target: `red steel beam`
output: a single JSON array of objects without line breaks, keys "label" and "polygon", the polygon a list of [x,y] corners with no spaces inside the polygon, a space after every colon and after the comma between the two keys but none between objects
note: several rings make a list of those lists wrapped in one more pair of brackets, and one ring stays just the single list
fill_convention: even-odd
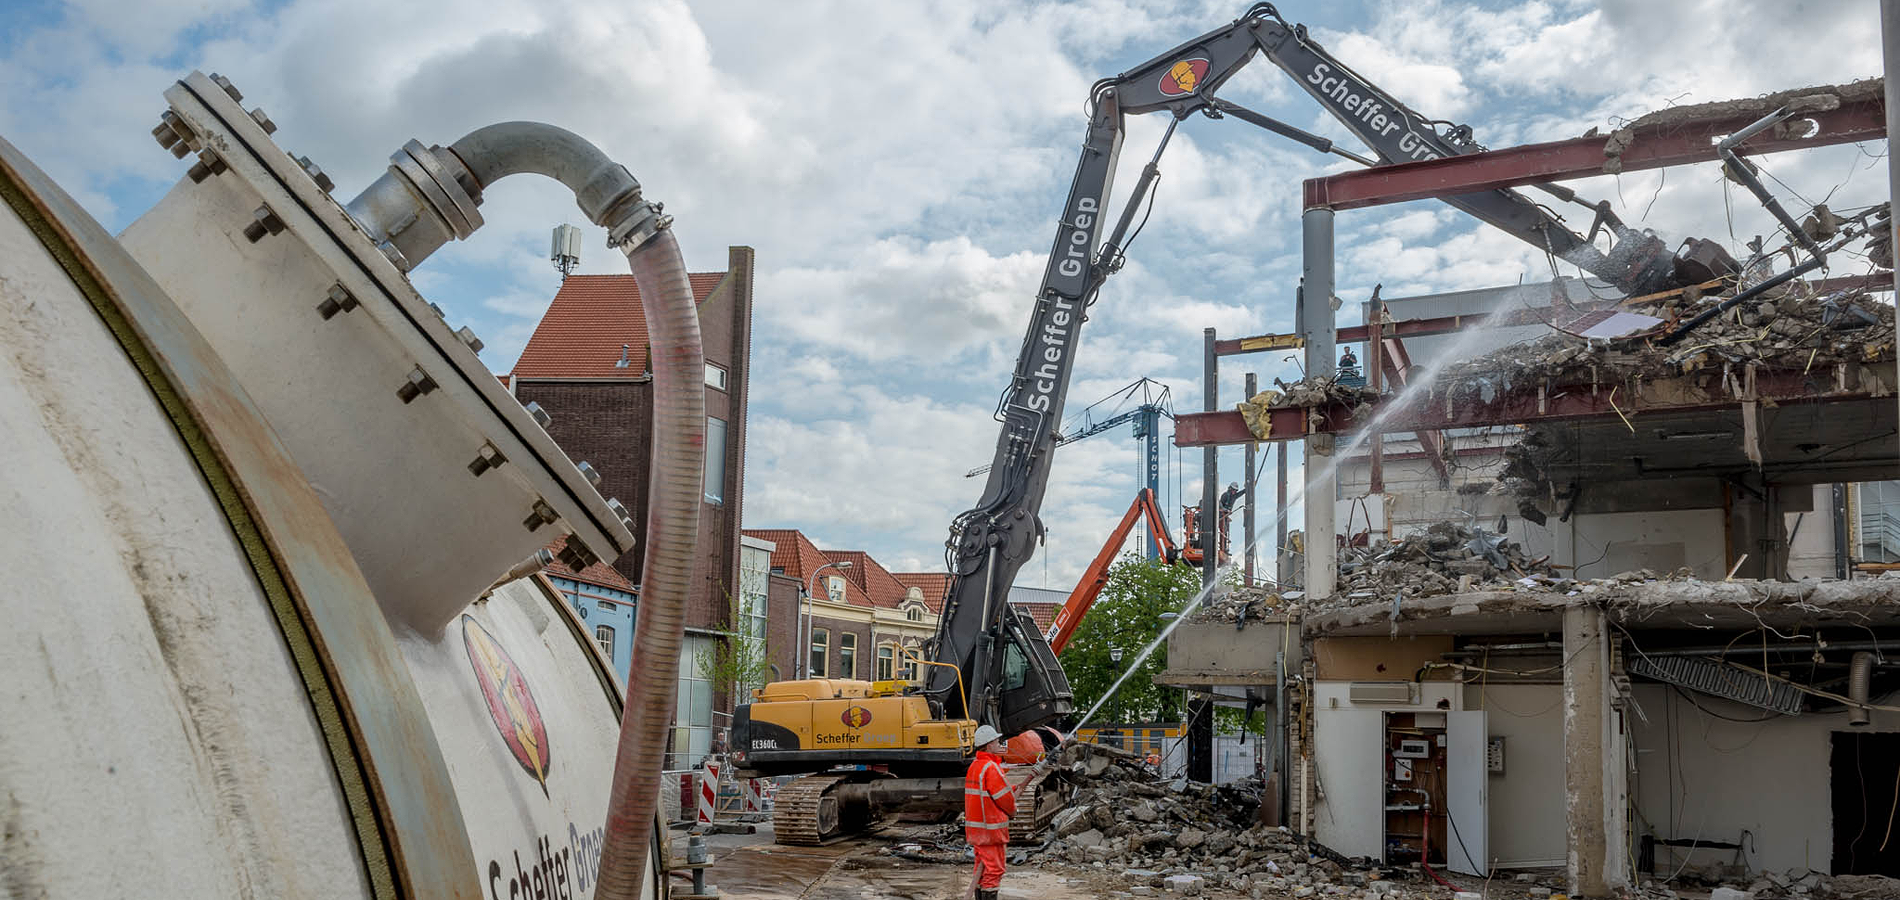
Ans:
[{"label": "red steel beam", "polygon": [[[1378,166],[1304,181],[1303,208],[1345,210],[1434,197],[1441,197],[1612,173],[1652,169],[1718,159],[1714,142],[1760,118],[1759,113],[1694,121],[1655,124],[1641,128],[1615,158],[1605,152],[1612,137],[1605,135],[1528,145],[1431,160]],[[1813,135],[1799,138],[1775,136],[1771,131],[1750,140],[1737,151],[1745,156],[1884,138],[1885,112],[1879,97],[1846,102],[1834,110],[1796,115],[1789,121],[1812,120],[1819,128]]]},{"label": "red steel beam", "polygon": [[[1407,338],[1440,335],[1458,332],[1485,322],[1488,317],[1482,314],[1459,315],[1394,321],[1388,324],[1388,337]],[[1892,271],[1881,271],[1863,275],[1845,276],[1809,281],[1808,286],[1818,295],[1840,290],[1857,289],[1885,291],[1894,289],[1894,280]],[[1284,340],[1298,338],[1292,335],[1268,334],[1236,339],[1216,340],[1216,354],[1226,356],[1265,351],[1247,345],[1252,344],[1281,344]],[[1500,314],[1493,324],[1498,327],[1547,323],[1556,311],[1549,307],[1528,307]],[[1338,327],[1335,338],[1338,343],[1362,343],[1370,340],[1371,332],[1367,325]],[[1575,313],[1615,307],[1618,301],[1573,304],[1569,309]],[[1293,349],[1287,346],[1273,346],[1269,349]]]},{"label": "red steel beam", "polygon": [[[1639,389],[1632,393],[1627,385],[1575,385],[1547,390],[1526,388],[1503,391],[1489,404],[1467,398],[1448,405],[1442,394],[1397,412],[1380,426],[1383,433],[1519,424],[1580,418],[1618,416],[1632,420],[1649,412],[1682,412],[1736,407],[1743,401],[1729,393],[1720,370],[1670,379],[1672,396],[1700,396],[1707,399],[1689,403],[1671,403],[1656,399],[1661,392]],[[1834,366],[1805,373],[1798,370],[1756,370],[1754,399],[1782,404],[1862,399],[1868,394],[1839,390]],[[1182,413],[1176,416],[1176,445],[1182,448],[1246,443],[1255,439],[1238,412]],[[1354,424],[1349,406],[1335,405],[1310,409],[1294,407],[1271,410],[1272,441],[1298,440],[1308,433],[1339,433],[1351,430]]]}]

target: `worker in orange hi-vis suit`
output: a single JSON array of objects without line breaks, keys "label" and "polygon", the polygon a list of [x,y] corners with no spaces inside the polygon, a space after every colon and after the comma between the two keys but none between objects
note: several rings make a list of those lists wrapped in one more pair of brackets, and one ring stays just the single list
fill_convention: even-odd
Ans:
[{"label": "worker in orange hi-vis suit", "polygon": [[996,728],[986,724],[978,727],[975,738],[978,751],[966,774],[965,791],[966,837],[975,853],[976,900],[996,900],[1005,868],[1004,852],[1008,839],[1008,822],[1015,809],[1015,798],[1005,781],[999,757],[1005,752],[1005,743]]}]

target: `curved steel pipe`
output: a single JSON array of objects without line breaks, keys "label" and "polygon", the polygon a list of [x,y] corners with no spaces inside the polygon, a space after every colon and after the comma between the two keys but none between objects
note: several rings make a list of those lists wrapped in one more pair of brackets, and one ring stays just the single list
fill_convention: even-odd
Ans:
[{"label": "curved steel pipe", "polygon": [[696,305],[676,240],[663,224],[647,241],[622,245],[641,295],[653,354],[654,436],[643,574],[632,657],[639,661],[630,674],[616,758],[596,896],[600,900],[637,900],[641,895],[662,766],[659,755],[672,721],[686,600],[692,587],[698,583],[696,541],[704,488],[705,420],[704,362]]},{"label": "curved steel pipe", "polygon": [[588,220],[608,229],[610,246],[639,245],[665,226],[660,205],[643,201],[638,181],[586,139],[564,129],[543,123],[518,121],[493,124],[468,133],[448,147],[425,147],[412,139],[393,155],[386,172],[345,207],[378,247],[403,271],[410,271],[449,240],[467,238],[484,223],[477,210],[485,188],[510,174],[533,173],[556,179],[571,189]]}]

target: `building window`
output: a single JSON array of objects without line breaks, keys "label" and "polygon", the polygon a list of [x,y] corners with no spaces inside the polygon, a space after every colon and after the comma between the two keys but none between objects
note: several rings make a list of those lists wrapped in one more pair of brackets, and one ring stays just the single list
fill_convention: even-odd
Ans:
[{"label": "building window", "polygon": [[596,641],[608,659],[613,660],[615,653],[615,631],[610,625],[598,625],[595,629]]},{"label": "building window", "polygon": [[827,577],[828,597],[831,601],[839,603],[845,602],[846,581],[844,577],[835,575]]},{"label": "building window", "polygon": [[884,644],[877,647],[875,663],[875,680],[886,681],[893,679],[894,675],[894,648],[888,644]]},{"label": "building window", "polygon": [[672,755],[666,768],[690,770],[709,754],[712,748],[713,686],[706,676],[709,668],[702,660],[713,653],[713,639],[703,635],[684,635],[678,671],[678,689]]},{"label": "building window", "polygon": [[707,386],[722,391],[727,390],[727,371],[722,367],[707,361],[705,365],[705,382]]},{"label": "building window", "polygon": [[915,651],[915,646],[906,646],[903,656],[902,670],[904,680],[911,681],[917,681],[917,671],[918,667],[913,655]]},{"label": "building window", "polygon": [[615,610],[614,604],[607,601],[597,601],[596,606],[601,610],[610,612]]},{"label": "building window", "polygon": [[812,630],[809,658],[809,673],[811,677],[818,678],[827,677],[828,637],[828,629],[817,628]]},{"label": "building window", "polygon": [[839,640],[840,660],[839,677],[847,679],[855,678],[855,655],[857,639],[856,633],[841,633]]},{"label": "building window", "polygon": [[921,622],[923,618],[923,614],[921,609],[913,606],[906,610],[905,615],[907,620],[913,622]]},{"label": "building window", "polygon": [[725,467],[727,424],[724,420],[708,416],[707,421],[705,447],[704,476],[704,494],[706,502],[714,504],[723,504],[723,495],[725,484]]}]

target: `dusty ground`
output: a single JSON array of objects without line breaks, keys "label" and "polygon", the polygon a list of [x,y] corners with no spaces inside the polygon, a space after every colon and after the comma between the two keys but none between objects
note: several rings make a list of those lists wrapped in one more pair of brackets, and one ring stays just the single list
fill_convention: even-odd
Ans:
[{"label": "dusty ground", "polygon": [[[707,872],[707,881],[733,900],[962,900],[969,889],[970,868],[965,864],[929,863],[898,858],[879,852],[911,834],[903,827],[893,827],[869,836],[819,848],[775,846],[768,822],[754,835],[708,834],[707,840],[716,863]],[[1000,895],[1005,900],[1093,900],[1097,898],[1166,897],[1160,889],[1136,888],[1117,874],[1056,863],[1034,861],[1010,868]],[[1449,897],[1450,891],[1407,882],[1402,890],[1404,898]],[[1522,898],[1522,886],[1496,884],[1489,893],[1494,898]],[[1240,900],[1254,895],[1209,889],[1198,896],[1207,900]],[[687,873],[678,873],[674,881],[675,894],[688,890]],[[1328,899],[1361,897],[1361,889],[1326,894]],[[1461,887],[1482,891],[1482,882],[1457,877]],[[684,833],[672,833],[676,855],[683,853]],[[1292,894],[1268,892],[1264,900],[1291,900]],[[1688,892],[1683,899],[1702,895]]]},{"label": "dusty ground", "polygon": [[[708,842],[716,862],[707,872],[707,881],[733,900],[871,900],[877,898],[924,900],[961,900],[969,889],[970,869],[962,865],[937,864],[898,859],[878,852],[903,835],[903,829],[888,829],[875,835],[818,848],[775,846],[768,822],[754,835],[708,835]],[[1013,869],[1006,878],[1000,897],[1006,900],[1086,900],[1107,895],[1078,877],[1030,869]],[[676,874],[675,893],[686,890],[689,881]],[[684,848],[684,835],[673,832],[676,847]]]}]

